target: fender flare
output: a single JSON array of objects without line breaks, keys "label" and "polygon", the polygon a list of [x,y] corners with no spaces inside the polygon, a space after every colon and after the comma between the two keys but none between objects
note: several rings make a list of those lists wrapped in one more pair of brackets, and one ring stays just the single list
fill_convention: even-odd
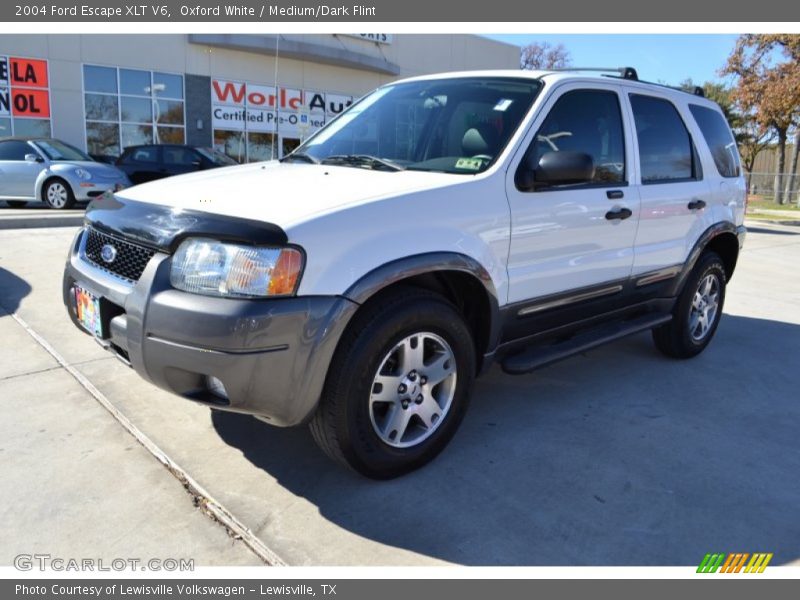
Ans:
[{"label": "fender flare", "polygon": [[499,342],[502,322],[500,315],[499,303],[495,286],[489,273],[485,267],[472,257],[460,253],[443,251],[409,256],[386,263],[367,273],[353,283],[344,293],[344,297],[360,305],[386,287],[415,276],[443,271],[456,271],[468,274],[480,282],[487,295],[489,306],[489,323],[486,353],[492,355]]},{"label": "fender flare", "polygon": [[724,221],[716,223],[708,228],[701,234],[689,253],[680,273],[673,281],[667,291],[667,295],[672,296],[676,296],[681,292],[686,280],[693,269],[702,253],[712,240],[720,235],[730,233],[737,237],[740,249],[746,230],[744,226],[737,226],[728,221]]}]

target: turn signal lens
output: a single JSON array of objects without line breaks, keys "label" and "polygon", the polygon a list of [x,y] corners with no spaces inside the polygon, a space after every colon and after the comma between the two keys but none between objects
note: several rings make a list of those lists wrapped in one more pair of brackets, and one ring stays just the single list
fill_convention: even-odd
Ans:
[{"label": "turn signal lens", "polygon": [[271,275],[268,287],[268,295],[289,295],[294,293],[302,267],[302,256],[299,250],[291,248],[282,249]]}]

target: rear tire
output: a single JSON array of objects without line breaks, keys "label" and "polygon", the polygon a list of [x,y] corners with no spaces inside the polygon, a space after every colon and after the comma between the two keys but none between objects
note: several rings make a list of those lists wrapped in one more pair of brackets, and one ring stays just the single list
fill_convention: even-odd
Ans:
[{"label": "rear tire", "polygon": [[5,200],[6,204],[11,208],[22,208],[28,205],[27,201],[21,201]]},{"label": "rear tire", "polygon": [[342,339],[331,363],[320,403],[310,425],[314,440],[329,457],[365,476],[376,479],[390,479],[421,467],[440,453],[454,435],[466,411],[476,368],[475,349],[471,333],[459,312],[441,296],[428,291],[409,287],[404,288],[365,307],[356,316]]},{"label": "rear tire", "polygon": [[52,178],[46,182],[42,189],[42,195],[43,199],[51,209],[63,210],[71,208],[75,205],[75,199],[74,194],[70,186],[65,180],[58,178]]},{"label": "rear tire", "polygon": [[707,347],[714,335],[721,317],[725,298],[726,276],[724,265],[718,254],[708,250],[700,257],[675,304],[672,321],[653,330],[652,334],[655,345],[661,352],[668,356],[682,359],[694,357]]}]

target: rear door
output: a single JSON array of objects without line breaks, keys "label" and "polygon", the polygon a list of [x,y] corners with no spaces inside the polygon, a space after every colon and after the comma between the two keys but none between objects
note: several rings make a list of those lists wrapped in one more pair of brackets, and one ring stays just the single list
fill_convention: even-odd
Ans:
[{"label": "rear door", "polygon": [[[633,261],[633,246],[638,216],[638,197],[628,184],[632,143],[630,129],[625,123],[619,85],[575,82],[558,86],[545,102],[508,172],[506,187],[511,210],[512,224],[508,269],[510,282],[509,303],[547,302],[548,295],[574,294],[574,302],[619,293],[630,275]],[[545,153],[562,151],[582,152],[591,155],[595,168],[593,179],[584,183],[521,190],[515,177],[524,164],[536,164]],[[569,303],[572,299],[566,298],[558,302]],[[628,214],[627,219],[613,217]]]},{"label": "rear door", "polygon": [[637,235],[633,272],[634,276],[661,270],[677,269],[684,261],[693,243],[705,227],[703,217],[706,207],[711,204],[711,190],[708,181],[704,180],[702,167],[693,136],[687,125],[689,117],[681,113],[681,107],[667,97],[636,88],[628,88],[626,98],[636,130],[637,183],[641,202],[641,216]]}]

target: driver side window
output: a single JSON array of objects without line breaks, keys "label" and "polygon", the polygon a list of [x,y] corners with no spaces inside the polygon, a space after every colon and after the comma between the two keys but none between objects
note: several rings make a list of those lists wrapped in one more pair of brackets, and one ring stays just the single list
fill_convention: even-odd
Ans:
[{"label": "driver side window", "polygon": [[547,153],[570,152],[582,153],[591,157],[594,167],[593,175],[587,183],[591,185],[620,184],[625,182],[625,157],[623,128],[619,98],[614,91],[585,89],[566,92],[555,103],[536,134],[523,163],[535,168]]}]

